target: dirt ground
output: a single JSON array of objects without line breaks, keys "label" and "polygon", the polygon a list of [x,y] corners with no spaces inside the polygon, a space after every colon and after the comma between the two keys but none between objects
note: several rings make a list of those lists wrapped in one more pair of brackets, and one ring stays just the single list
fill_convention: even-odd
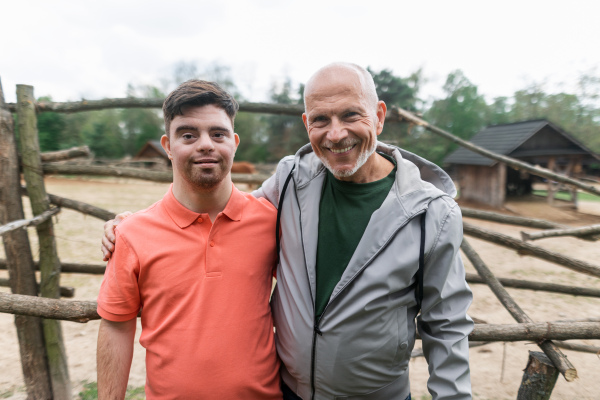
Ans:
[{"label": "dirt ground", "polygon": [[[517,341],[516,343],[497,343],[475,348],[470,351],[473,393],[475,399],[512,399],[516,397],[528,356],[528,351],[538,351],[537,345]],[[135,211],[146,207],[162,197],[169,185],[131,180],[46,178],[48,192],[89,203],[117,212],[128,210]],[[487,264],[497,276],[600,288],[600,280],[530,257],[521,257],[512,251],[470,237],[470,242]],[[55,226],[59,254],[63,262],[102,263],[99,245],[103,222],[70,210],[62,210]],[[534,321],[547,321],[569,319],[600,318],[600,299],[580,297],[514,289],[507,290]],[[98,320],[84,324],[66,322],[62,323],[75,399],[85,382],[96,380],[95,354]],[[0,313],[0,398],[26,399],[21,369],[16,333],[12,315]],[[509,201],[502,212],[551,220],[567,225],[578,226],[600,223],[600,202],[582,202],[578,213],[566,207],[550,207],[541,199],[532,198],[526,201]],[[598,355],[563,350],[578,371],[579,379],[570,383],[560,376],[550,399],[597,399],[600,392],[600,359]],[[474,301],[470,309],[470,315],[490,323],[515,323],[485,285],[472,285]],[[600,247],[598,243],[569,238],[552,238],[535,241],[536,245],[596,264],[600,258]],[[76,300],[95,300],[102,277],[77,274],[62,274],[61,285],[76,287]],[[427,399],[426,381],[428,376],[426,361],[422,358],[414,358],[410,366],[412,393],[414,399]],[[129,384],[136,387],[145,385],[144,350],[137,341]],[[536,231],[531,229],[469,219],[473,224],[518,238],[521,230]],[[34,229],[29,231],[35,258],[37,255],[37,241]],[[600,341],[577,341],[591,345],[600,346]],[[465,260],[467,272],[475,273],[473,267]],[[7,277],[6,271],[0,271],[0,277]],[[3,249],[0,249],[0,257],[4,258]],[[0,288],[4,292],[8,292],[8,288]]]}]

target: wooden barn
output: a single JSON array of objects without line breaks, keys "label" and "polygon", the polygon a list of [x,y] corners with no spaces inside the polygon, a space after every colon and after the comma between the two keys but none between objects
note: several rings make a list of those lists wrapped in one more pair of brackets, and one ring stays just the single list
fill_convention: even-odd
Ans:
[{"label": "wooden barn", "polygon": [[[547,168],[555,172],[577,178],[582,176],[589,167],[600,162],[600,157],[559,127],[546,120],[535,120],[523,122],[491,126],[484,129],[471,138],[471,142],[488,150],[532,164]],[[449,168],[454,178],[458,181],[461,199],[487,204],[496,207],[501,207],[507,196],[517,196],[531,193],[533,184],[537,178],[525,172],[515,170],[503,164],[461,147],[445,158],[444,162]],[[547,182],[549,204],[553,202],[555,193],[564,188],[552,182]],[[576,192],[571,190],[571,199],[576,207]]]},{"label": "wooden barn", "polygon": [[158,163],[167,166],[171,166],[171,161],[168,157],[159,140],[149,140],[140,150],[134,157],[134,161],[146,161],[154,163]]}]

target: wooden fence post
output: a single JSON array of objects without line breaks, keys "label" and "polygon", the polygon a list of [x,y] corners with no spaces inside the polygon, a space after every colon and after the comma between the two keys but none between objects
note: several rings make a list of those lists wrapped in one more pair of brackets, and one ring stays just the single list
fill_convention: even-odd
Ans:
[{"label": "wooden fence post", "polygon": [[[49,373],[47,364],[42,324],[40,318],[15,315],[15,322],[19,344],[22,367],[28,398],[37,399],[52,399],[52,393]],[[24,218],[20,188],[20,177],[12,114],[6,110],[2,88],[0,82],[0,224],[5,224],[14,220]],[[26,230],[21,229],[3,235],[3,241],[11,284],[12,293],[37,296],[37,292],[34,266],[29,241]]]},{"label": "wooden fence post", "polygon": [[528,363],[523,376],[521,385],[518,392],[517,400],[549,400],[558,376],[558,371],[548,357],[544,354],[540,352],[534,352],[530,351]]},{"label": "wooden fence post", "polygon": [[[28,85],[17,85],[17,111],[23,173],[27,185],[30,202],[34,216],[39,215],[48,210],[50,202],[45,189],[41,164],[41,159],[38,139],[37,124],[33,87]],[[43,323],[46,348],[54,398],[58,400],[71,399],[71,386],[69,377],[67,361],[60,322],[55,320],[44,319]],[[52,220],[49,219],[36,227],[39,239],[40,253],[40,267],[41,275],[40,292],[43,297],[54,298],[60,298],[60,263],[57,253]]]}]

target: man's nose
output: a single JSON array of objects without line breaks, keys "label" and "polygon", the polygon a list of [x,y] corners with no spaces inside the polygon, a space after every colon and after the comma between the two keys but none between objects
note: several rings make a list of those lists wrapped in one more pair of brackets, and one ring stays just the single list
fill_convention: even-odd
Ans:
[{"label": "man's nose", "polygon": [[197,142],[197,151],[212,151],[214,148],[214,144],[212,139],[209,134],[201,134]]},{"label": "man's nose", "polygon": [[331,122],[331,128],[328,132],[327,137],[331,142],[336,143],[340,142],[342,140],[347,137],[347,131],[342,122],[337,119],[338,118],[333,118]]}]

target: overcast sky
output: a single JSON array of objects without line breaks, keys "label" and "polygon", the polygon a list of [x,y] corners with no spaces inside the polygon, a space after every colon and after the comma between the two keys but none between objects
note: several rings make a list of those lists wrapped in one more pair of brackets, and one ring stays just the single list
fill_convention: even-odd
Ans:
[{"label": "overcast sky", "polygon": [[253,0],[89,1],[13,1],[0,2],[0,75],[7,102],[15,102],[15,84],[33,84],[36,96],[51,95],[55,101],[124,97],[128,83],[160,86],[160,79],[172,77],[174,65],[180,61],[196,63],[199,68],[214,62],[231,67],[234,81],[250,101],[266,101],[269,85],[288,76],[296,83],[304,82],[320,67],[334,61],[349,61],[378,70],[386,68],[403,77],[421,67],[429,82],[422,93],[424,97],[441,95],[441,88],[448,73],[459,68],[489,98],[512,93],[532,82],[547,82],[549,88],[560,82],[573,83],[581,72],[595,70],[600,75],[600,1],[508,0],[499,1],[421,0],[403,1],[343,0]]}]

